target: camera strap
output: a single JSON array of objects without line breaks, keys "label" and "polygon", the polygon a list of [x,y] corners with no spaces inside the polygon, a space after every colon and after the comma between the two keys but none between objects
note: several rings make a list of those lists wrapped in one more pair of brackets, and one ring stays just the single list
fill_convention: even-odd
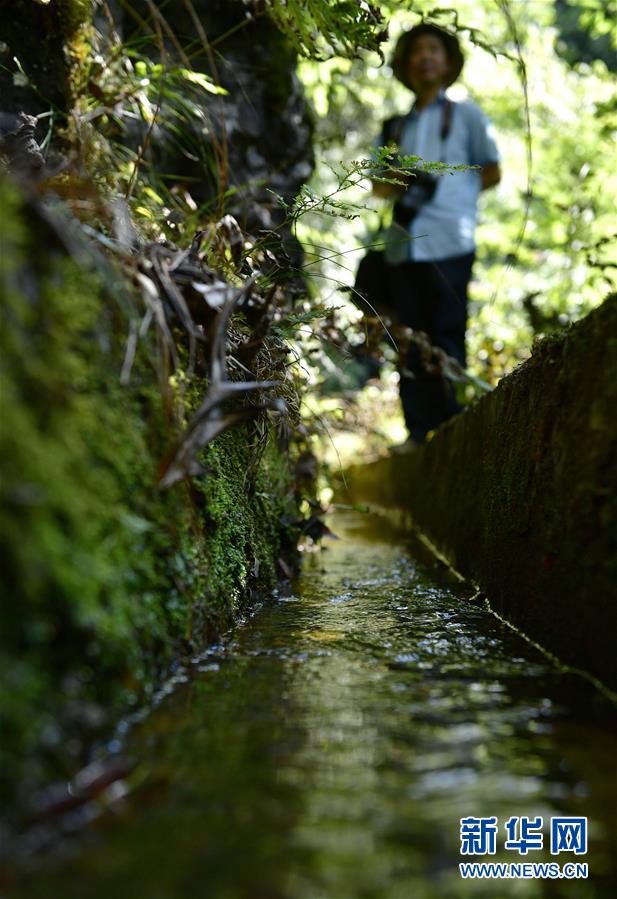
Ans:
[{"label": "camera strap", "polygon": [[[396,116],[385,121],[382,132],[383,144],[386,145],[393,142],[400,147],[403,132],[410,113],[406,115]],[[441,157],[440,162],[446,162],[443,158],[445,150],[445,143],[451,131],[452,119],[454,104],[448,97],[444,97],[442,108],[442,117],[440,130],[441,152]],[[414,112],[415,104],[414,104],[410,112]]]},{"label": "camera strap", "polygon": [[[446,97],[444,99],[442,113],[442,121],[440,133],[440,137],[442,145],[442,151],[441,155],[443,156],[444,152],[444,145],[450,133],[452,121],[453,105],[452,101]],[[445,160],[441,158],[440,162],[445,162]]]}]

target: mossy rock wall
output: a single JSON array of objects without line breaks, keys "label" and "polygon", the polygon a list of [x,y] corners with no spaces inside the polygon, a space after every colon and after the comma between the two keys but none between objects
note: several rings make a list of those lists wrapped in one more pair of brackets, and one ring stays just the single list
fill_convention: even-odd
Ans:
[{"label": "mossy rock wall", "polygon": [[617,297],[611,295],[602,306],[566,331],[537,342],[530,359],[501,381],[495,391],[440,428],[429,444],[407,455],[397,455],[346,472],[350,498],[410,513],[413,521],[454,568],[479,585],[494,609],[571,665],[583,667],[617,688],[617,591]]},{"label": "mossy rock wall", "polygon": [[[46,4],[29,0],[3,0],[0,4],[0,14],[2,22],[2,46],[0,50],[0,129],[11,130],[11,117],[23,111],[32,115],[53,112],[62,114],[70,107],[74,87],[72,80],[75,62],[84,51],[84,43],[92,12],[92,3],[88,0],[55,0]],[[42,120],[41,131],[44,136],[46,120]],[[14,78],[18,65],[21,78]]]},{"label": "mossy rock wall", "polygon": [[[295,510],[288,460],[272,433],[256,442],[249,425],[224,433],[201,454],[205,475],[162,492],[156,472],[178,433],[177,409],[157,379],[154,345],[140,341],[129,384],[122,387],[119,377],[125,353],[131,293],[118,274],[71,258],[58,235],[12,183],[0,183],[2,210],[0,267],[1,327],[0,530],[3,609],[0,619],[0,683],[2,799],[12,796],[17,782],[26,792],[44,779],[73,774],[93,738],[108,731],[115,716],[147,698],[181,656],[198,651],[231,624],[254,595],[271,589],[277,578],[277,560],[288,536],[283,523]],[[186,388],[185,413],[188,418],[206,386],[196,376]]]}]

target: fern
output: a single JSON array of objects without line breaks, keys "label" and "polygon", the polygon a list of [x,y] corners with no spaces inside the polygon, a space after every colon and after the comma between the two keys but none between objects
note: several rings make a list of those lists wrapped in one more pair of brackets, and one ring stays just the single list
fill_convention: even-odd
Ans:
[{"label": "fern", "polygon": [[314,59],[322,59],[334,56],[357,57],[360,49],[377,51],[381,56],[380,45],[388,36],[381,5],[368,0],[266,0],[265,7],[269,15],[288,36],[299,54]]}]

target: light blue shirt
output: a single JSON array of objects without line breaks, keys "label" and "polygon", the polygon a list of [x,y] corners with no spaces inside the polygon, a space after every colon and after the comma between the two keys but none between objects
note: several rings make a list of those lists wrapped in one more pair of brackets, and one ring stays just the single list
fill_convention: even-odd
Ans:
[{"label": "light blue shirt", "polygon": [[[423,205],[407,227],[392,223],[386,233],[385,258],[390,265],[407,261],[434,261],[466,254],[475,250],[475,233],[477,218],[477,200],[481,187],[481,175],[479,169],[462,172],[449,173],[439,176],[436,190],[432,198]],[[407,116],[400,139],[400,153],[419,156],[426,161],[443,161],[452,165],[462,164],[483,166],[498,162],[500,158],[491,121],[472,100],[452,103],[450,131],[445,141],[441,140],[445,91],[441,91],[437,98],[419,112],[413,108]],[[375,143],[378,147],[382,140],[381,136]]]}]

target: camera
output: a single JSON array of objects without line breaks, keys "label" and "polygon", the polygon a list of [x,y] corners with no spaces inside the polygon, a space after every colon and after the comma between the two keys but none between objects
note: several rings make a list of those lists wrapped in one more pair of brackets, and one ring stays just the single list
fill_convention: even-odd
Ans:
[{"label": "camera", "polygon": [[402,226],[407,226],[417,214],[421,206],[432,198],[436,190],[438,181],[436,176],[431,175],[421,170],[411,170],[408,187],[402,197],[394,203],[393,214],[393,221]]}]

